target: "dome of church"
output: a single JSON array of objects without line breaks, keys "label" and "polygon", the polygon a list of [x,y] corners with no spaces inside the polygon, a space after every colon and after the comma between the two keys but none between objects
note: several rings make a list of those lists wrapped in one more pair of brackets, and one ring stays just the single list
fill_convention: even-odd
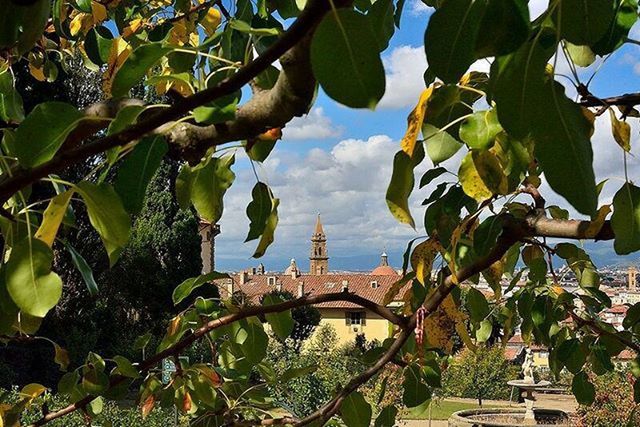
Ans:
[{"label": "dome of church", "polygon": [[391,276],[395,276],[399,274],[391,267],[387,265],[385,266],[379,266],[374,269],[371,273],[371,275]]},{"label": "dome of church", "polygon": [[297,275],[295,276],[300,275],[300,271],[297,266],[295,259],[292,258],[290,264],[285,271],[284,274],[289,275],[294,274]]},{"label": "dome of church", "polygon": [[385,251],[381,255],[381,259],[380,263],[371,273],[371,275],[392,276],[397,276],[398,274],[392,267],[388,265],[388,257]]}]

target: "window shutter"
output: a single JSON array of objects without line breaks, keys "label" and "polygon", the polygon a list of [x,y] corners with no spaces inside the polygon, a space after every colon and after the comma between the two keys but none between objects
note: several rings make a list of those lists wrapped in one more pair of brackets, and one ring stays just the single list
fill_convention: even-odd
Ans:
[{"label": "window shutter", "polygon": [[350,326],[351,325],[351,321],[350,312],[346,311],[345,312],[345,322],[346,326]]},{"label": "window shutter", "polygon": [[361,313],[361,325],[364,326],[366,325],[366,313],[367,312],[363,311]]}]

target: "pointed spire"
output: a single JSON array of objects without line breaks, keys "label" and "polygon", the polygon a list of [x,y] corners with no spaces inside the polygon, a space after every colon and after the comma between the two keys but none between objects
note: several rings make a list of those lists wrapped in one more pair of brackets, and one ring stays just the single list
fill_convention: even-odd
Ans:
[{"label": "pointed spire", "polygon": [[324,234],[323,228],[320,216],[320,213],[317,214],[317,219],[314,233],[315,235]]},{"label": "pointed spire", "polygon": [[383,251],[381,255],[380,267],[381,266],[388,266],[388,257],[386,251]]}]

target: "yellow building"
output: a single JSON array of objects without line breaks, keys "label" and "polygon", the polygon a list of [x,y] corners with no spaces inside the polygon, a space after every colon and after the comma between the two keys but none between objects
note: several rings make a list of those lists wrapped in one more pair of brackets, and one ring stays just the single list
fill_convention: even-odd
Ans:
[{"label": "yellow building", "polygon": [[[401,278],[398,273],[388,265],[387,255],[383,252],[380,263],[370,274],[362,273],[333,274],[329,272],[329,258],[326,246],[326,237],[319,214],[311,240],[310,263],[310,274],[302,274],[293,258],[283,274],[271,274],[261,269],[244,271],[234,275],[229,279],[225,279],[217,282],[222,298],[226,297],[230,294],[239,294],[253,303],[259,303],[262,296],[274,291],[286,291],[297,297],[347,291],[363,297],[376,303],[381,304],[388,289]],[[367,340],[376,340],[381,341],[390,336],[390,325],[387,320],[370,311],[350,302],[336,301],[322,303],[315,306],[321,314],[321,324],[329,324],[334,328],[341,344],[353,341],[357,335],[363,334]],[[400,299],[402,292],[395,298]]]}]

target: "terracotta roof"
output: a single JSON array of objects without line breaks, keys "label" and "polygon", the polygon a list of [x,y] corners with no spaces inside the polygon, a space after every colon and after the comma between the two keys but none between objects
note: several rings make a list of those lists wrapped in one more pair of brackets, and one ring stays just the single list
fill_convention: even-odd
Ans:
[{"label": "terracotta roof", "polygon": [[[315,295],[339,292],[343,290],[343,281],[346,281],[349,291],[376,303],[381,304],[387,291],[400,277],[387,275],[350,274],[301,275],[294,278],[292,275],[251,275],[245,276],[244,284],[240,284],[240,274],[231,275],[234,285],[234,291],[241,291],[254,303],[259,303],[260,297],[277,289],[277,284],[282,284],[281,289],[297,296],[299,291],[299,284],[303,283],[303,294]],[[345,301],[337,301],[318,304],[317,307],[332,308],[355,308],[361,306]],[[216,280],[222,297],[226,297],[228,290],[225,280],[229,279]],[[394,299],[400,301],[409,284],[405,286]],[[275,284],[269,284],[269,278],[275,278]]]},{"label": "terracotta roof", "polygon": [[390,266],[386,265],[381,265],[377,267],[371,272],[371,275],[392,276],[394,276],[399,277],[398,273]]},{"label": "terracotta roof", "polygon": [[615,356],[615,358],[613,359],[620,360],[631,360],[636,358],[636,353],[633,351],[628,349],[624,349],[619,355]]},{"label": "terracotta roof", "polygon": [[506,359],[510,361],[514,361],[523,350],[523,348],[519,347],[508,347],[504,349],[504,354]]},{"label": "terracotta roof", "polygon": [[612,307],[606,310],[607,313],[616,314],[624,314],[628,311],[628,307],[625,305],[613,305]]}]

